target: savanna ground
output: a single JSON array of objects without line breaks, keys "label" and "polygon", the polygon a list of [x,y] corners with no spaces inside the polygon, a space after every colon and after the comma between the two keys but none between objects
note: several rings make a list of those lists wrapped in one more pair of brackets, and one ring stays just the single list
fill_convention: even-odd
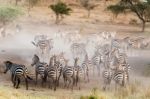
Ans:
[{"label": "savanna ground", "polygon": [[[30,13],[32,15],[28,16],[27,12],[27,8],[22,8],[24,15],[20,17],[15,21],[12,22],[6,26],[6,32],[8,36],[4,38],[0,38],[0,78],[0,99],[81,99],[87,99],[86,95],[87,96],[94,96],[98,97],[94,99],[150,99],[150,76],[149,78],[150,70],[149,64],[150,62],[150,50],[141,50],[137,51],[137,55],[130,55],[129,60],[130,65],[132,66],[131,69],[130,85],[124,89],[120,89],[119,91],[115,91],[115,88],[112,88],[108,91],[103,91],[102,88],[103,84],[101,78],[96,76],[90,75],[90,82],[86,83],[82,80],[81,87],[81,91],[76,88],[72,91],[68,89],[63,88],[63,81],[61,80],[61,86],[55,92],[47,87],[42,88],[39,83],[38,86],[35,86],[33,81],[30,81],[29,88],[28,92],[25,89],[25,85],[22,83],[19,89],[14,89],[11,82],[9,73],[5,75],[1,72],[3,72],[3,61],[8,60],[22,64],[24,64],[28,67],[30,72],[34,71],[34,67],[30,67],[32,57],[35,53],[35,47],[31,43],[35,35],[40,34],[44,34],[48,35],[52,33],[55,33],[59,31],[73,31],[78,30],[81,34],[85,35],[89,33],[96,33],[104,31],[117,31],[117,37],[121,37],[120,38],[128,36],[133,37],[146,37],[150,36],[150,29],[148,24],[144,33],[140,32],[141,28],[140,25],[130,25],[129,23],[131,19],[136,19],[135,15],[119,15],[119,17],[112,22],[112,14],[104,10],[104,3],[102,2],[99,7],[91,12],[91,17],[89,18],[86,17],[87,14],[85,10],[79,7],[73,7],[72,6],[73,10],[70,16],[66,16],[61,24],[57,25],[54,24],[55,17],[53,12],[49,8],[45,7],[38,6],[33,8]],[[17,34],[15,25],[18,24],[21,26],[21,31]],[[33,74],[35,73],[30,73]],[[93,99],[95,98],[90,98]]]}]

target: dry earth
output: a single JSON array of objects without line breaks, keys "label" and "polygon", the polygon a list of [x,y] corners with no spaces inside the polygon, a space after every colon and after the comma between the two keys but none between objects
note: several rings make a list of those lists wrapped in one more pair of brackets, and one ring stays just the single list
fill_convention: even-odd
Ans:
[{"label": "dry earth", "polygon": [[[90,33],[98,33],[104,31],[116,31],[119,38],[126,37],[124,36],[138,37],[142,36],[145,37],[149,36],[150,30],[149,25],[147,28],[145,33],[140,33],[140,26],[135,26],[127,24],[131,18],[135,18],[135,16],[125,15],[127,16],[120,15],[117,20],[113,24],[111,21],[111,13],[105,12],[102,5],[96,10],[92,11],[91,18],[86,18],[86,10],[79,8],[73,8],[73,11],[71,15],[66,17],[60,25],[55,25],[54,22],[55,17],[52,11],[45,7],[37,7],[33,8],[31,12],[31,17],[26,14],[19,18],[15,21],[6,26],[6,32],[8,36],[4,38],[0,38],[0,91],[0,98],[10,99],[18,99],[22,98],[27,99],[25,98],[42,99],[40,98],[47,99],[78,99],[82,95],[89,95],[94,87],[101,91],[102,83],[101,77],[90,75],[90,82],[88,83],[82,82],[81,86],[81,90],[75,89],[73,92],[69,89],[64,89],[62,85],[63,85],[63,80],[61,80],[61,85],[55,93],[53,90],[47,88],[43,88],[39,85],[35,86],[33,81],[30,81],[29,87],[29,91],[25,91],[25,85],[21,84],[21,89],[13,89],[9,73],[6,75],[3,74],[3,61],[10,60],[17,63],[24,64],[27,66],[31,74],[33,74],[34,68],[30,66],[32,57],[36,50],[31,43],[35,35],[40,34],[44,34],[48,35],[56,33],[59,31],[72,31],[79,30],[84,35]],[[148,67],[150,56],[150,50],[139,50],[135,52],[139,55],[129,57],[129,62],[131,65],[131,82],[135,81],[140,82],[142,89],[149,87],[150,81],[150,77],[145,76],[144,73]],[[15,25],[18,24],[21,26],[21,31],[17,34]],[[102,92],[101,95],[109,94],[111,96],[111,91],[106,92],[108,93]],[[23,8],[24,12],[26,12],[27,8]],[[24,95],[24,97],[21,96]]]}]

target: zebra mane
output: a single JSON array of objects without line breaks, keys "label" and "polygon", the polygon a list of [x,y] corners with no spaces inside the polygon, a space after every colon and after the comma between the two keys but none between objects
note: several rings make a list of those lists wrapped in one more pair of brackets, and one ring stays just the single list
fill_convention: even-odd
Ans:
[{"label": "zebra mane", "polygon": [[5,65],[6,64],[12,65],[13,63],[10,61],[4,61]]},{"label": "zebra mane", "polygon": [[40,57],[39,59],[38,55],[34,54],[34,57],[39,61],[40,61]]},{"label": "zebra mane", "polygon": [[31,41],[32,44],[37,47],[39,45],[35,44],[35,43],[36,42]]}]

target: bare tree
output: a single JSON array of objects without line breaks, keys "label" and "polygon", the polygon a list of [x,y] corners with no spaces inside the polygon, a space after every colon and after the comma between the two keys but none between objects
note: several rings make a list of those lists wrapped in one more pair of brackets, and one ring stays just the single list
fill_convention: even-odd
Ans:
[{"label": "bare tree", "polygon": [[87,15],[89,19],[91,13],[91,9],[92,11],[95,7],[99,6],[93,3],[89,1],[91,0],[80,0],[81,5],[87,10],[88,14],[89,15]]},{"label": "bare tree", "polygon": [[147,0],[144,2],[140,0],[120,0],[120,2],[118,2],[118,3],[114,5],[110,5],[108,8],[107,6],[108,10],[113,11],[111,12],[117,15],[120,13],[129,12],[129,13],[133,13],[141,20],[142,24],[142,33],[145,29],[145,24],[148,22],[150,22],[150,0]]}]

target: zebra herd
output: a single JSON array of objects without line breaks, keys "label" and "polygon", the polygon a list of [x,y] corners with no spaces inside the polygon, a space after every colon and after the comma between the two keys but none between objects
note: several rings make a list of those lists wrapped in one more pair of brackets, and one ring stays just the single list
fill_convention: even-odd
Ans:
[{"label": "zebra herd", "polygon": [[[72,41],[74,42],[69,41],[70,45],[70,51],[72,55],[73,63],[73,65],[69,65],[70,59],[71,61],[70,57],[66,57],[66,52],[57,53],[52,53],[50,57],[49,58],[49,64],[46,62],[42,62],[37,54],[34,54],[31,65],[35,67],[35,84],[37,85],[38,80],[38,76],[40,76],[41,80],[42,87],[44,83],[48,82],[48,86],[49,88],[53,88],[55,91],[60,85],[60,79],[64,79],[64,87],[73,89],[76,85],[80,90],[81,86],[80,85],[82,81],[89,82],[90,80],[91,72],[93,72],[93,76],[95,77],[95,73],[97,73],[98,77],[103,79],[103,88],[104,90],[109,89],[109,87],[112,83],[110,82],[115,82],[116,87],[119,86],[125,87],[129,84],[130,72],[131,67],[128,61],[128,53],[127,55],[128,48],[135,44],[134,43],[129,37],[128,37],[121,39],[119,39],[115,38],[115,34],[108,33],[104,34],[102,33],[101,37],[102,39],[92,46],[94,50],[92,55],[90,57],[88,50],[93,49],[90,47],[86,47],[91,44],[89,43],[94,43],[89,38],[87,43],[79,42]],[[5,61],[4,63],[6,67],[5,74],[9,69],[11,72],[11,79],[15,88],[18,88],[20,83],[20,76],[24,77],[26,84],[26,89],[28,89],[28,80],[33,80],[29,75],[27,71],[27,68],[23,65],[16,64],[14,63],[9,61]],[[53,47],[53,43],[54,39],[47,39],[47,36],[42,35],[36,37],[35,42],[32,42],[32,44],[41,49],[43,54],[45,49],[51,50],[55,47]],[[80,41],[79,38],[77,39]]]}]

